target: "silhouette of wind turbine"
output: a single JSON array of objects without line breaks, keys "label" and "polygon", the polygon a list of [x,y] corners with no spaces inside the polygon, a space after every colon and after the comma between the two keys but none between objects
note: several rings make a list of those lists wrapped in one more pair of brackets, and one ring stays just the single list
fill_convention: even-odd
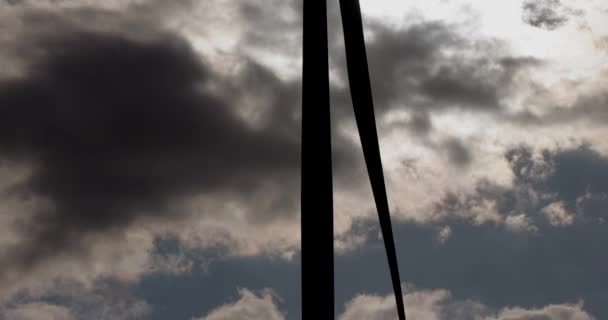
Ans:
[{"label": "silhouette of wind turbine", "polygon": [[[330,121],[327,16],[326,0],[304,0],[303,21],[303,84],[301,198],[302,262],[302,318],[306,320],[311,319],[334,319],[334,279],[333,212],[331,146],[331,125]],[[399,319],[406,320],[397,260],[388,204],[375,121],[374,108],[367,62],[359,0],[340,0],[340,5],[344,34],[349,82],[356,121],[378,214],[386,251]]]}]

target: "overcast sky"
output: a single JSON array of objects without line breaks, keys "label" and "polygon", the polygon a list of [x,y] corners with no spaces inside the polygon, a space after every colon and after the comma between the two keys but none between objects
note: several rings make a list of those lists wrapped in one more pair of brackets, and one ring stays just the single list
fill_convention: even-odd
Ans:
[{"label": "overcast sky", "polygon": [[[151,320],[300,319],[299,190],[300,154],[302,0],[0,0],[0,320],[146,319]],[[608,4],[603,0],[360,0],[383,159],[408,320],[584,320],[608,318],[608,68]],[[334,176],[336,275],[336,315],[339,320],[397,319],[388,268],[353,117],[348,85],[338,0],[328,0]]]}]

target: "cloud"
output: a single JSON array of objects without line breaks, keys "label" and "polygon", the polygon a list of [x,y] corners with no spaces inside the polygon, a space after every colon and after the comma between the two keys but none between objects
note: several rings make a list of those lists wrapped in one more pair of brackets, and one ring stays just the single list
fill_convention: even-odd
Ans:
[{"label": "cloud", "polygon": [[[112,277],[133,281],[146,272],[189,272],[192,262],[157,255],[155,237],[175,237],[185,251],[216,247],[224,254],[294,256],[298,251],[297,197],[299,134],[299,74],[297,1],[281,2],[248,1],[235,5],[238,15],[232,16],[232,4],[215,17],[216,2],[205,2],[203,11],[191,8],[198,24],[152,5],[127,5],[122,1],[107,1],[103,11],[90,8],[35,10],[19,20],[22,29],[4,53],[14,55],[4,61],[21,71],[2,78],[0,88],[0,140],[2,200],[0,231],[0,274],[4,275],[2,295],[8,293],[6,282],[19,287],[54,286],[47,278],[77,278],[87,283],[91,278]],[[546,233],[552,220],[541,210],[558,200],[573,218],[567,229],[584,221],[585,215],[599,221],[604,203],[601,190],[577,191],[567,200],[561,200],[552,193],[569,194],[565,187],[554,186],[547,179],[556,167],[518,150],[511,156],[512,169],[496,158],[483,157],[482,148],[503,151],[494,142],[481,145],[479,137],[460,132],[469,130],[471,122],[445,123],[446,113],[458,112],[458,121],[468,117],[480,122],[478,115],[501,112],[518,89],[525,72],[543,62],[529,56],[512,56],[499,40],[481,38],[440,22],[416,21],[397,29],[372,21],[367,43],[379,117],[394,111],[406,111],[408,120],[401,122],[409,136],[398,136],[399,144],[383,144],[389,189],[398,203],[395,213],[400,219],[413,212],[420,223],[441,223],[442,234],[433,226],[433,241],[445,239],[444,245],[460,241],[463,228],[451,225],[453,216],[472,222],[473,227],[497,232],[493,225],[508,229],[515,242],[535,236],[534,228]],[[371,198],[360,197],[359,188],[367,188],[365,172],[357,166],[350,131],[344,129],[350,106],[347,93],[338,81],[332,86],[334,121],[338,246],[346,252],[369,242],[369,238],[348,230],[357,230],[357,218],[374,216]],[[504,172],[492,170],[504,164],[506,173],[515,175],[513,188],[496,182]],[[495,138],[510,141],[511,130],[497,134]],[[436,211],[423,206],[442,198]],[[549,160],[554,161],[562,151],[551,150]],[[281,14],[274,14],[268,7],[280,7]],[[134,8],[149,8],[136,15]],[[91,67],[106,62],[104,69]],[[333,71],[344,72],[339,63]]]},{"label": "cloud", "polygon": [[[576,301],[583,297],[589,310],[602,316],[606,313],[603,289],[597,283],[607,259],[601,244],[606,232],[606,210],[608,190],[605,174],[608,170],[608,157],[587,144],[573,147],[538,149],[523,146],[513,148],[506,152],[504,158],[512,170],[512,182],[507,185],[497,184],[485,178],[478,181],[474,190],[448,193],[445,198],[437,203],[436,211],[426,212],[423,222],[395,223],[396,242],[400,251],[399,258],[408,277],[422,286],[448,288],[461,299],[468,296],[482,297],[485,304],[492,306],[521,305],[528,309],[558,301]],[[438,241],[438,230],[447,226],[450,231],[446,241]],[[370,269],[371,262],[359,269],[353,270],[352,274]],[[376,244],[371,237],[369,248]],[[377,260],[382,257],[379,250]],[[366,256],[365,261],[373,260]]]},{"label": "cloud", "polygon": [[550,224],[554,226],[563,226],[572,225],[574,218],[574,214],[568,212],[564,207],[564,202],[558,201],[549,204],[542,209],[542,213],[544,213]]},{"label": "cloud", "polygon": [[[523,146],[512,148],[505,153],[505,159],[510,165],[513,175],[512,187],[499,186],[485,179],[479,181],[474,193],[449,193],[437,206],[438,217],[458,216],[471,218],[480,223],[489,221],[504,223],[512,231],[536,231],[538,223],[547,226],[568,226],[574,223],[586,223],[603,219],[604,214],[596,209],[604,194],[608,194],[608,186],[605,182],[605,173],[608,168],[608,158],[584,144],[573,148],[535,151],[529,147]],[[588,204],[592,202],[597,202],[592,206]]]},{"label": "cloud", "polygon": [[548,30],[555,30],[567,24],[572,17],[576,17],[584,15],[583,11],[566,6],[559,0],[544,0],[540,1],[530,0],[525,0],[522,6],[522,18],[523,22],[532,26],[535,27]]},{"label": "cloud", "polygon": [[529,149],[517,149],[507,154],[512,163],[515,171],[519,173],[517,178],[527,182],[534,188],[540,192],[555,195],[558,199],[563,201],[562,205],[567,209],[574,209],[579,199],[589,193],[598,195],[608,191],[608,184],[606,180],[608,164],[608,158],[594,149],[587,143],[574,148],[550,150],[544,150],[540,151],[541,158],[533,158]]},{"label": "cloud", "polygon": [[[339,320],[361,320],[366,319],[370,320],[393,319],[397,318],[394,296],[389,295],[385,296],[360,294],[347,303],[344,313],[339,316]],[[422,290],[420,291],[411,291],[404,295],[404,302],[406,306],[406,315],[411,318],[416,319],[439,320],[443,305],[450,296],[449,292],[445,290],[432,290],[426,291]]]},{"label": "cloud", "polygon": [[[297,198],[299,167],[299,80],[283,81],[267,68],[243,55],[229,73],[223,73],[192,48],[189,41],[165,28],[162,22],[154,23],[147,19],[148,11],[138,15],[129,6],[122,12],[92,8],[24,9],[14,26],[16,37],[1,39],[6,48],[28,53],[11,57],[20,63],[20,73],[0,77],[0,163],[3,231],[0,237],[0,299],[15,293],[11,288],[48,287],[55,276],[91,281],[96,277],[116,277],[131,280],[165,262],[147,254],[153,250],[155,237],[174,233],[189,247],[222,247],[229,253],[251,255],[269,252],[290,256],[298,245]],[[342,143],[334,149],[336,173],[349,166],[352,143]]]},{"label": "cloud", "polygon": [[[513,94],[517,80],[522,71],[542,64],[541,60],[530,57],[510,56],[508,48],[501,41],[468,32],[463,25],[451,25],[443,22],[412,18],[413,22],[399,27],[389,26],[375,19],[368,19],[366,25],[369,36],[366,41],[371,81],[377,110],[403,109],[433,111],[457,109],[491,112],[495,112],[504,107],[505,100]],[[335,66],[339,79],[345,81],[347,72],[343,53],[344,49],[339,32],[331,44],[332,66]],[[348,99],[342,98],[345,105]],[[345,93],[334,93],[339,96]]]},{"label": "cloud", "polygon": [[524,2],[523,7],[522,20],[526,23],[532,26],[549,30],[554,30],[568,23],[569,17],[559,12],[562,6],[561,2],[558,0],[551,0],[535,1],[529,0]]},{"label": "cloud", "polygon": [[[506,43],[470,31],[473,26],[421,19],[415,16],[395,26],[371,17],[366,18],[366,44],[375,104],[379,120],[384,122],[379,126],[389,192],[400,195],[393,198],[391,205],[397,217],[427,222],[432,219],[432,202],[455,189],[471,189],[475,181],[464,181],[465,173],[488,175],[480,166],[490,166],[499,156],[482,158],[485,146],[477,147],[484,134],[477,135],[474,130],[481,126],[478,119],[502,113],[509,109],[522,84],[528,81],[528,72],[542,65],[543,61],[535,57],[512,55]],[[340,27],[330,23],[330,55],[332,71],[332,115],[337,125],[357,142],[355,127],[352,123],[352,113],[348,89],[343,45],[340,34]],[[344,202],[368,202],[367,190],[351,189],[363,179],[349,185],[351,191],[364,195],[337,202],[337,207],[345,206]],[[407,169],[390,170],[406,162],[411,163]],[[366,206],[349,203],[349,214],[354,215],[352,208]],[[373,212],[373,208],[368,208],[366,215]],[[444,121],[454,115],[455,120]],[[405,173],[413,169],[415,174]],[[364,170],[361,178],[366,178]],[[339,215],[348,210],[340,210]]]},{"label": "cloud", "polygon": [[466,145],[458,139],[452,138],[445,142],[443,147],[447,150],[447,153],[449,161],[457,166],[462,167],[468,165],[471,161],[472,156]]},{"label": "cloud", "polygon": [[[171,202],[193,195],[226,191],[248,196],[264,181],[286,181],[285,176],[292,177],[299,165],[299,143],[291,137],[276,132],[271,128],[254,129],[238,118],[225,102],[204,89],[215,84],[211,73],[180,39],[167,37],[145,42],[110,34],[93,34],[84,32],[48,39],[47,57],[32,68],[33,72],[25,79],[0,83],[0,150],[4,159],[29,163],[33,168],[31,175],[17,187],[19,193],[33,195],[50,200],[51,208],[38,212],[23,227],[27,240],[6,255],[3,260],[22,267],[35,265],[44,258],[59,252],[78,248],[87,234],[115,230],[132,224],[142,215],[164,218],[174,214],[169,209]],[[273,212],[282,211],[280,201]]]},{"label": "cloud", "polygon": [[278,308],[275,294],[269,289],[264,290],[259,295],[247,289],[240,289],[239,292],[240,297],[238,301],[226,304],[216,308],[204,316],[192,320],[243,320],[247,319],[254,320],[284,320],[285,316]]},{"label": "cloud", "polygon": [[533,223],[531,219],[524,214],[518,214],[516,215],[511,215],[506,217],[504,221],[506,229],[515,232],[535,232],[539,230]]},{"label": "cloud", "polygon": [[502,310],[495,318],[490,318],[493,320],[533,320],[537,319],[556,320],[592,320],[594,318],[584,310],[582,304],[566,304],[564,305],[550,305],[540,309],[527,310],[520,308],[507,308]]},{"label": "cloud", "polygon": [[64,307],[45,303],[27,303],[16,307],[4,312],[4,319],[9,320],[75,320],[77,319],[70,310]]},{"label": "cloud", "polygon": [[[460,300],[454,299],[449,291],[444,289],[430,290],[418,289],[409,285],[409,292],[404,295],[407,317],[412,319],[435,320],[471,320],[475,319],[494,320],[530,320],[534,319],[553,320],[589,320],[594,319],[583,308],[582,304],[568,304],[550,305],[540,309],[508,308],[497,311],[492,310],[492,308],[474,300]],[[344,313],[340,315],[339,320],[372,320],[397,319],[395,304],[393,295],[382,296],[378,295],[360,294],[347,303]]]},{"label": "cloud", "polygon": [[41,319],[62,320],[91,319],[110,319],[125,320],[140,319],[151,311],[151,306],[134,296],[131,289],[126,285],[117,282],[107,281],[100,281],[93,287],[87,287],[75,282],[62,282],[57,285],[52,295],[42,295],[35,297],[22,296],[19,300],[0,309],[0,318],[8,320],[37,320]]},{"label": "cloud", "polygon": [[[526,320],[530,319],[563,320],[590,320],[595,319],[585,310],[582,302],[575,304],[552,304],[539,308],[508,307],[502,308],[491,307],[473,299],[456,299],[448,289],[422,289],[406,284],[404,298],[408,318],[427,320]],[[279,320],[285,319],[286,315],[280,311],[276,296],[271,289],[266,289],[259,293],[246,289],[240,289],[238,301],[227,303],[210,311],[204,316],[192,319],[197,320],[249,319],[254,320],[262,319]],[[346,302],[343,312],[338,316],[338,320],[374,320],[397,319],[394,297],[392,294],[382,295],[361,293]]]},{"label": "cloud", "polygon": [[413,131],[417,133],[422,133],[420,134],[428,133],[432,128],[432,121],[429,114],[425,112],[420,112],[413,114],[411,118],[408,123],[409,128]]},{"label": "cloud", "polygon": [[608,74],[602,71],[597,77],[588,81],[559,81],[556,85],[544,86],[538,83],[534,84],[533,89],[524,102],[525,109],[515,113],[507,114],[503,119],[528,128],[539,127],[547,127],[569,125],[584,125],[598,127],[604,126],[608,121],[608,114],[605,107],[608,101],[608,94],[605,84],[608,79]]},{"label": "cloud", "polygon": [[[200,43],[175,32],[170,23],[189,2],[155,8],[154,1],[130,2],[118,1],[102,5],[54,3],[21,4],[1,9],[3,27],[14,32],[15,37],[0,37],[0,44],[8,50],[0,55],[0,62],[14,67],[18,71],[0,74],[0,156],[2,232],[0,236],[0,301],[22,290],[39,290],[52,287],[53,280],[70,278],[93,284],[100,276],[132,281],[148,271],[190,270],[187,261],[177,268],[171,267],[174,263],[154,254],[156,237],[173,236],[189,249],[218,248],[225,254],[258,255],[262,252],[292,258],[299,245],[298,208],[300,128],[300,79],[282,79],[268,66],[255,60],[243,49],[226,55],[237,58],[235,63],[218,62],[194,46]],[[353,162],[353,143],[336,130],[333,158],[336,180],[349,180]],[[258,15],[244,9],[243,18],[258,20]]]}]

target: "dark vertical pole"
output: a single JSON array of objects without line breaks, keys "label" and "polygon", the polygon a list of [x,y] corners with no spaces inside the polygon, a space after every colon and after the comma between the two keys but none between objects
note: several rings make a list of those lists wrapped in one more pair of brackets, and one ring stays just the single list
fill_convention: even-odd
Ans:
[{"label": "dark vertical pole", "polygon": [[303,96],[302,119],[301,209],[302,265],[302,318],[306,320],[334,319],[334,274],[332,171],[329,95],[328,43],[327,32],[327,12],[325,0],[304,0],[303,53]]},{"label": "dark vertical pole", "polygon": [[357,125],[359,132],[363,151],[370,179],[378,213],[385,246],[396,300],[399,319],[405,320],[405,314],[397,260],[383,173],[376,127],[372,94],[367,62],[359,0],[340,0],[341,13],[343,24],[348,73],[351,93]]}]

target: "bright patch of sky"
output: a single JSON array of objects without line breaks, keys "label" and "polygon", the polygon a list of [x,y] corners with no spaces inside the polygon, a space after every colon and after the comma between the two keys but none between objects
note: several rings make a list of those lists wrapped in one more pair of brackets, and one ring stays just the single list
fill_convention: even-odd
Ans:
[{"label": "bright patch of sky", "polygon": [[524,56],[531,56],[546,60],[550,63],[550,67],[536,75],[543,81],[554,82],[564,78],[574,80],[596,77],[597,71],[608,66],[608,48],[605,37],[608,32],[608,24],[604,18],[608,6],[597,1],[562,1],[561,6],[569,11],[581,12],[582,14],[573,13],[563,27],[551,31],[538,28],[525,24],[522,20],[522,9],[523,1],[479,0],[441,0],[419,1],[379,0],[361,0],[362,10],[366,16],[382,20],[395,25],[407,24],[406,20],[412,18],[412,14],[430,20],[439,20],[457,24],[464,24],[475,34],[505,41],[512,53]]}]

